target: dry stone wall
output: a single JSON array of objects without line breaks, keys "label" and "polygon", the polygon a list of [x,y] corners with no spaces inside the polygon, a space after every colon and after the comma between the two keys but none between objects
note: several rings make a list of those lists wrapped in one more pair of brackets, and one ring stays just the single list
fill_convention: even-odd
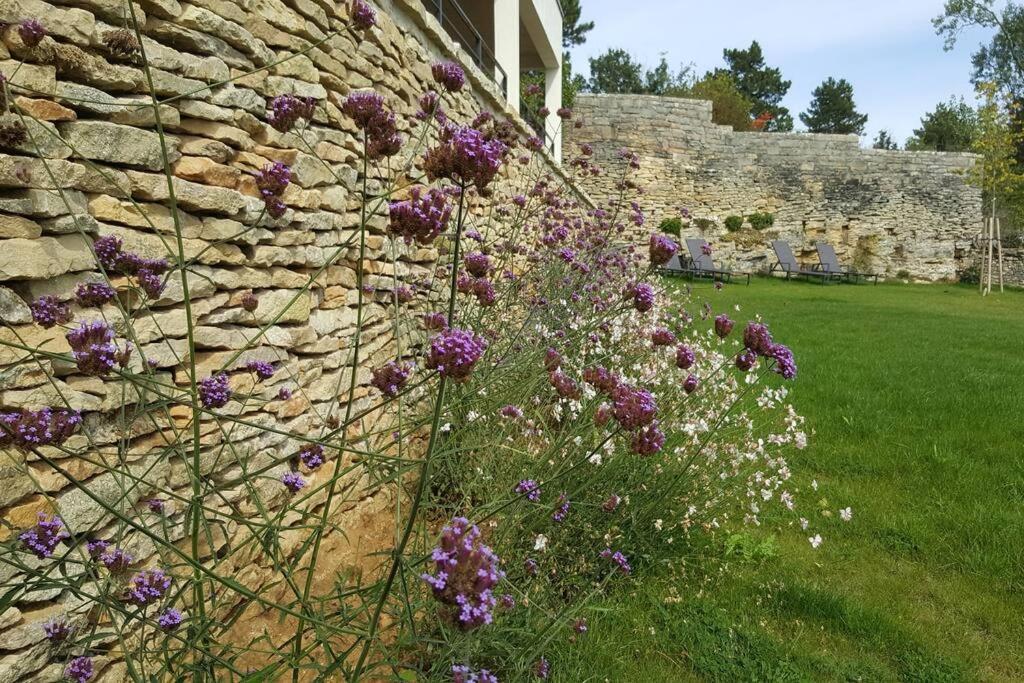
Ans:
[{"label": "dry stone wall", "polygon": [[[29,362],[26,347],[64,355],[70,350],[61,329],[34,326],[28,304],[43,294],[68,299],[77,283],[101,280],[90,245],[99,236],[117,235],[127,248],[147,257],[169,257],[167,241],[175,241],[162,150],[148,82],[158,97],[186,257],[197,259],[188,282],[200,378],[227,363],[235,390],[251,390],[251,375],[238,371],[249,360],[272,361],[279,369],[241,414],[275,431],[240,429],[231,435],[232,448],[255,460],[294,452],[298,445],[286,435],[318,433],[348,385],[356,317],[358,250],[344,247],[359,226],[360,144],[354,125],[339,111],[343,98],[355,89],[375,89],[407,128],[420,95],[433,86],[429,66],[440,59],[459,60],[467,70],[468,86],[442,103],[452,119],[468,122],[482,109],[511,118],[524,134],[528,129],[505,105],[491,81],[474,67],[417,0],[380,0],[378,27],[358,36],[348,29],[347,2],[328,0],[139,0],[129,5],[142,33],[149,74],[135,60],[116,58],[104,44],[107,34],[126,27],[129,4],[122,0],[0,0],[0,68],[10,87],[13,110],[24,116],[31,140],[0,152],[0,410],[66,405],[84,412],[95,445],[114,450],[119,435],[103,427],[106,419],[138,400],[122,383],[78,375],[74,365],[56,358]],[[44,464],[16,450],[0,454],[0,542],[10,542],[43,511],[59,511],[71,530],[100,538],[112,528],[101,507]],[[366,294],[355,412],[368,408],[370,369],[395,356],[396,340],[388,315],[394,274],[405,283],[430,278],[439,256],[434,249],[398,247],[399,258],[393,266],[382,214],[370,220],[364,269],[374,292]],[[345,532],[329,534],[315,582],[329,588],[340,571],[373,569],[367,555],[392,541],[393,494],[355,473],[344,482],[330,518]],[[0,682],[60,679],[60,664],[50,661],[41,626],[46,619],[79,607],[79,600],[54,587],[0,613]],[[174,279],[135,324],[138,353],[156,368],[155,380],[185,387],[186,322],[182,281]],[[157,455],[163,434],[154,426],[141,426],[130,438],[127,469],[160,486],[183,491],[189,481],[181,461]],[[126,491],[94,461],[60,461],[99,498],[132,514],[152,492],[137,486]],[[267,99],[283,94],[307,95],[318,101],[316,116],[302,137],[267,126]],[[273,160],[291,165],[293,182],[283,197],[288,212],[278,221],[265,217],[252,174]],[[235,626],[244,642],[266,629],[283,638],[290,628],[253,610]],[[30,18],[41,20],[49,35],[35,48],[26,47],[14,24]],[[154,564],[154,546],[146,539],[130,533],[122,542],[142,566]],[[99,657],[99,680],[121,680],[122,662]],[[272,480],[259,491],[273,510],[283,505],[284,488]],[[206,474],[213,478],[238,474],[233,458],[225,458]],[[204,427],[204,458],[223,444],[224,436]],[[260,326],[269,326],[258,345],[234,357]],[[20,576],[10,565],[0,565],[0,582],[12,586]],[[259,583],[263,566],[239,566],[247,581]],[[241,488],[225,504],[252,511]],[[419,330],[401,330],[403,349],[421,339]],[[381,430],[387,417],[370,413],[365,429]],[[384,165],[371,173],[371,188],[389,179]],[[183,406],[170,409],[180,428],[190,416]],[[241,307],[248,291],[260,300],[253,313]],[[219,544],[228,544],[238,525],[226,527]],[[298,546],[299,535],[283,540],[285,552]],[[169,511],[171,523],[181,522],[181,506]],[[290,388],[291,398],[277,398],[280,387]],[[118,312],[108,306],[103,315],[116,321]],[[329,466],[313,477],[330,477]],[[80,434],[68,445],[83,446]]]},{"label": "dry stone wall", "polygon": [[[769,240],[787,238],[806,263],[817,263],[814,245],[819,239],[833,243],[842,262],[890,276],[906,276],[922,280],[952,279],[972,262],[969,244],[980,229],[981,192],[965,183],[962,172],[973,163],[973,155],[860,149],[856,136],[804,134],[739,133],[711,122],[711,102],[648,96],[580,95],[576,102],[576,113],[587,125],[564,132],[564,155],[566,159],[585,143],[592,144],[599,159],[623,147],[641,155],[641,167],[634,178],[647,191],[641,203],[651,227],[687,208],[695,219],[684,229],[684,236],[703,236],[714,244],[719,261],[741,269],[762,270],[774,263]],[[772,228],[757,232],[746,223],[741,231],[729,233],[724,226],[726,216],[770,212],[775,218]],[[615,193],[608,178],[583,179],[583,187],[598,201]]]}]

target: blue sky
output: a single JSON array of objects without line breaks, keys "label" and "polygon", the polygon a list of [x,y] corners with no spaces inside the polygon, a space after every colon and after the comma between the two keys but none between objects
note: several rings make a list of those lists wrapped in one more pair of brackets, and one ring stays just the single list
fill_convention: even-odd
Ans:
[{"label": "blue sky", "polygon": [[977,30],[964,35],[952,52],[944,52],[942,39],[934,33],[930,20],[942,11],[943,0],[672,0],[582,0],[584,19],[596,22],[585,45],[572,50],[575,69],[587,74],[587,59],[615,46],[626,49],[646,65],[653,66],[664,52],[670,65],[695,63],[698,73],[720,66],[723,47],[747,47],[754,38],[762,44],[767,64],[778,67],[793,84],[785,101],[800,128],[798,113],[805,110],[814,88],[830,75],[851,81],[859,110],[869,115],[864,143],[870,142],[879,129],[886,127],[901,144],[919,124],[922,115],[953,95],[973,100],[973,89],[970,83],[970,54],[987,36]]}]

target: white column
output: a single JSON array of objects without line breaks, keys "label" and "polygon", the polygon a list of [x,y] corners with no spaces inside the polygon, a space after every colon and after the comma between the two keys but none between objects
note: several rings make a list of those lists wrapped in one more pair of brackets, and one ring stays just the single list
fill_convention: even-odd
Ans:
[{"label": "white column", "polygon": [[[506,94],[508,105],[518,113],[520,104],[520,76],[519,72],[520,54],[520,25],[519,0],[494,0],[494,52],[496,61],[504,71],[507,78]],[[501,73],[496,70],[495,77],[500,87]]]},{"label": "white column", "polygon": [[572,125],[572,122],[562,122],[557,115],[558,109],[562,107],[562,71],[561,56],[559,56],[557,68],[545,70],[545,106],[551,111],[546,122],[546,128],[553,145],[551,152],[557,161],[561,162],[561,142],[563,125]]}]

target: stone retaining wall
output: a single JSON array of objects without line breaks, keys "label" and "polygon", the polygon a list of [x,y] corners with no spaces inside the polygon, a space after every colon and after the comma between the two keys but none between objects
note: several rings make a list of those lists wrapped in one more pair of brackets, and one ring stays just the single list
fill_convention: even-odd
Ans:
[{"label": "stone retaining wall", "polygon": [[[980,229],[981,192],[965,183],[962,172],[972,164],[973,155],[860,149],[857,136],[804,134],[740,133],[711,122],[711,103],[706,101],[629,95],[580,95],[576,102],[576,115],[587,123],[582,128],[565,130],[563,158],[569,158],[583,142],[593,144],[600,162],[620,146],[640,154],[641,167],[634,179],[647,190],[642,205],[651,228],[686,207],[697,220],[684,229],[684,236],[703,236],[714,244],[718,260],[735,268],[759,271],[774,263],[769,240],[785,237],[806,262],[816,263],[814,243],[825,239],[834,245],[842,262],[891,276],[903,275],[922,280],[954,279],[970,263],[969,244]],[[741,231],[729,233],[723,224],[728,215],[746,215],[760,211],[774,214],[774,227],[759,233],[746,224]],[[613,194],[612,178],[582,179],[583,188],[598,201]]]},{"label": "stone retaining wall", "polygon": [[[317,434],[348,387],[356,312],[357,249],[340,248],[359,225],[359,141],[355,127],[339,110],[350,90],[370,88],[383,95],[406,129],[421,94],[433,86],[429,66],[440,59],[456,59],[466,67],[469,84],[458,96],[446,95],[443,105],[452,119],[468,123],[482,108],[511,118],[525,135],[527,127],[508,110],[495,87],[448,38],[418,0],[380,0],[379,26],[361,37],[348,29],[347,2],[332,0],[140,0],[131,6],[139,22],[167,137],[187,257],[199,256],[189,281],[200,378],[227,362],[260,325],[270,325],[262,342],[230,363],[234,388],[249,391],[252,376],[237,370],[249,360],[273,361],[278,372],[240,413],[284,434]],[[98,236],[119,235],[127,248],[151,257],[168,256],[163,239],[174,240],[163,163],[145,72],[132,60],[115,58],[104,44],[106,34],[124,27],[124,0],[6,0],[0,4],[0,23],[39,19],[50,35],[37,47],[28,49],[11,24],[1,33],[0,70],[11,83],[15,106],[27,116],[32,141],[0,156],[0,410],[68,404],[84,412],[94,444],[114,452],[118,435],[102,428],[103,420],[137,399],[118,382],[82,376],[65,361],[28,362],[18,345],[68,353],[63,329],[34,326],[27,303],[46,293],[68,298],[77,283],[100,279],[89,243]],[[115,526],[85,494],[34,458],[12,450],[0,454],[0,542],[34,524],[38,511],[56,510],[74,533],[101,538]],[[434,249],[398,247],[399,259],[393,266],[382,215],[371,219],[364,269],[374,290],[364,311],[362,360],[357,369],[356,412],[370,406],[369,369],[395,356],[396,342],[388,317],[394,271],[404,283],[431,278],[439,255]],[[359,470],[343,482],[331,519],[345,532],[329,534],[315,581],[329,589],[340,571],[373,569],[368,554],[392,543],[393,492],[379,490]],[[59,679],[61,663],[52,661],[40,627],[45,619],[76,608],[78,601],[54,587],[0,613],[0,681]],[[186,351],[182,282],[174,280],[136,325],[142,356],[156,367],[156,380],[184,387],[189,380],[178,360]],[[141,426],[131,437],[129,469],[187,497],[188,478],[180,461],[155,455],[162,439],[154,426]],[[132,515],[153,492],[136,488],[124,492],[111,474],[86,461],[62,461],[98,497]],[[313,97],[320,105],[304,140],[266,124],[268,98],[287,93]],[[285,162],[294,172],[283,219],[264,219],[252,173],[271,161]],[[252,459],[294,453],[298,445],[287,437],[245,429],[230,435],[234,449]],[[237,626],[245,641],[266,629],[275,639],[289,635],[288,628],[252,609]],[[131,532],[119,542],[136,556],[136,566],[153,565],[153,543]],[[281,484],[270,477],[257,486],[270,510],[280,509],[286,494]],[[121,680],[123,663],[99,656],[100,680]],[[243,567],[249,584],[271,574],[270,567]],[[205,456],[224,443],[213,429],[204,440]],[[242,309],[243,296],[252,290],[260,301],[254,314]],[[0,582],[17,584],[18,572],[0,563]],[[248,494],[240,489],[230,501],[210,501],[211,506],[242,505]],[[364,427],[381,430],[387,417],[370,413]],[[209,477],[238,473],[229,457]],[[420,331],[403,329],[403,349],[420,340]],[[183,509],[171,509],[168,523],[181,525]],[[183,425],[190,414],[179,405],[171,413]],[[232,525],[218,543],[229,544],[239,527]],[[292,389],[292,398],[276,399],[280,387]],[[331,475],[325,466],[312,483]],[[386,179],[373,171],[372,187]],[[272,318],[293,299],[283,318]],[[550,173],[562,173],[548,158]]]}]

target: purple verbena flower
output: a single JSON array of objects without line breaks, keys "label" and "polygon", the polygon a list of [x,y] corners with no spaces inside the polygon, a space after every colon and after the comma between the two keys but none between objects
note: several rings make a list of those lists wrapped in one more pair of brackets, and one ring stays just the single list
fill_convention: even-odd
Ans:
[{"label": "purple verbena flower", "polygon": [[630,296],[632,297],[634,308],[640,312],[647,312],[653,307],[655,299],[655,294],[653,289],[648,283],[641,283],[631,287]]},{"label": "purple verbena flower", "polygon": [[292,391],[287,387],[281,387],[278,392],[277,396],[278,400],[289,400],[292,396]]},{"label": "purple verbena flower", "polygon": [[683,383],[683,388],[685,393],[690,394],[698,388],[699,382],[698,378],[694,374],[689,374],[686,378]]},{"label": "purple verbena flower", "polygon": [[470,274],[476,277],[486,277],[490,272],[492,268],[490,257],[483,253],[478,251],[466,253],[464,260],[466,269]]},{"label": "purple verbena flower", "polygon": [[456,518],[442,530],[438,546],[433,550],[434,574],[426,573],[421,576],[431,587],[435,598],[452,608],[452,616],[457,626],[464,630],[470,630],[492,622],[496,601],[492,590],[505,575],[499,568],[499,559],[490,548],[482,543],[479,529],[464,518]]},{"label": "purple verbena flower", "polygon": [[754,350],[747,348],[736,356],[735,363],[737,368],[745,372],[750,370],[757,364],[758,356]]},{"label": "purple verbena flower", "polygon": [[762,356],[768,355],[773,345],[772,335],[768,329],[764,324],[753,322],[749,322],[743,332],[743,342],[745,347]]},{"label": "purple verbena flower", "polygon": [[275,372],[275,369],[272,363],[259,360],[249,360],[245,366],[246,370],[256,375],[261,380],[266,380],[271,378]]},{"label": "purple verbena flower", "polygon": [[444,313],[438,312],[425,314],[423,318],[426,329],[433,331],[438,331],[446,329],[448,325],[447,321],[447,317]]},{"label": "purple verbena flower", "polygon": [[559,505],[552,514],[552,520],[557,523],[563,522],[567,515],[571,505],[566,492],[561,492],[558,498]]},{"label": "purple verbena flower", "polygon": [[240,296],[239,303],[244,310],[250,313],[252,313],[256,311],[259,305],[259,298],[250,290]]},{"label": "purple verbena flower", "polygon": [[98,320],[83,323],[77,328],[68,332],[65,336],[72,350],[72,355],[80,372],[92,376],[101,376],[106,374],[114,368],[118,361],[119,351],[113,342],[114,334],[113,329],[104,321]]},{"label": "purple verbena flower", "polygon": [[86,683],[94,678],[94,666],[91,658],[87,656],[80,656],[71,660],[64,669],[64,679],[73,683]]},{"label": "purple verbena flower", "polygon": [[403,390],[413,369],[412,364],[389,361],[382,366],[373,370],[371,381],[371,385],[379,390],[387,397],[395,397]]},{"label": "purple verbena flower", "polygon": [[37,325],[47,329],[54,327],[55,325],[68,323],[73,319],[73,315],[68,304],[51,295],[43,295],[31,303],[30,309],[33,320]]},{"label": "purple verbena flower", "polygon": [[614,392],[612,409],[614,417],[625,430],[634,430],[649,424],[654,420],[657,414],[657,406],[652,395],[649,391],[626,384],[620,384]]},{"label": "purple verbena flower", "polygon": [[230,380],[226,373],[222,372],[204,379],[200,380],[198,388],[199,398],[203,407],[207,409],[220,408],[226,405],[231,397]]},{"label": "purple verbena flower", "polygon": [[673,256],[677,253],[679,246],[675,241],[663,235],[655,234],[650,235],[649,251],[649,255],[652,266],[660,266],[669,262]]},{"label": "purple verbena flower", "polygon": [[305,487],[306,483],[302,476],[296,472],[288,471],[281,476],[281,483],[292,493],[296,493]]},{"label": "purple verbena flower", "polygon": [[609,548],[604,549],[599,555],[604,559],[608,559],[618,566],[620,571],[625,574],[630,574],[631,568],[625,555],[619,551],[614,552]]},{"label": "purple verbena flower", "polygon": [[507,148],[503,142],[489,138],[476,128],[447,125],[442,128],[438,145],[426,152],[422,166],[431,180],[445,178],[465,186],[474,185],[478,191],[484,192],[499,170]]},{"label": "purple verbena flower", "polygon": [[77,304],[82,307],[99,307],[113,300],[116,295],[116,291],[109,285],[105,283],[81,283],[76,287],[75,294],[75,299]]},{"label": "purple verbena flower", "polygon": [[524,479],[519,482],[515,488],[515,492],[518,494],[526,494],[526,498],[533,502],[539,502],[541,497],[542,492],[537,482],[531,479]]},{"label": "purple verbena flower", "polygon": [[300,461],[308,470],[316,470],[324,464],[325,461],[323,445],[309,443],[303,445],[300,449],[298,455]]},{"label": "purple verbena flower", "polygon": [[715,332],[719,337],[724,339],[726,337],[730,334],[734,326],[734,322],[726,314],[721,314],[714,319],[714,326]]},{"label": "purple verbena flower", "polygon": [[436,188],[432,188],[424,192],[422,187],[413,187],[408,200],[391,202],[389,206],[389,215],[390,219],[388,229],[391,234],[404,240],[407,245],[415,241],[422,245],[429,245],[445,230],[451,217],[452,209],[444,192]]},{"label": "purple verbena flower", "polygon": [[785,379],[794,379],[797,373],[797,368],[794,357],[791,350],[787,346],[780,344],[773,344],[767,356],[775,361],[774,371],[779,374]]},{"label": "purple verbena flower", "polygon": [[428,369],[437,370],[440,375],[458,383],[466,381],[476,364],[482,356],[488,345],[486,339],[472,332],[455,328],[449,328],[436,335],[432,340],[426,363]]},{"label": "purple verbena flower", "polygon": [[57,617],[44,622],[43,627],[44,636],[51,644],[58,645],[68,640],[74,631],[74,627],[63,617]]},{"label": "purple verbena flower", "polygon": [[612,494],[609,498],[604,501],[602,505],[602,509],[606,512],[612,512],[616,510],[618,506],[622,499],[616,494]]},{"label": "purple verbena flower", "polygon": [[350,19],[354,27],[359,30],[368,30],[377,24],[377,18],[375,10],[364,0],[353,0],[350,11]]},{"label": "purple verbena flower", "polygon": [[657,419],[648,425],[638,430],[632,435],[630,444],[632,452],[639,455],[644,456],[652,455],[658,452],[663,448],[666,438],[664,434],[660,428]]},{"label": "purple verbena flower", "polygon": [[268,123],[277,130],[284,133],[290,131],[300,119],[311,120],[315,114],[316,100],[311,97],[299,97],[289,94],[274,97],[270,104],[271,112],[267,119]]},{"label": "purple verbena flower", "polygon": [[37,46],[47,34],[43,25],[37,19],[25,19],[18,26],[18,33],[21,39],[29,49]]},{"label": "purple verbena flower", "polygon": [[659,327],[652,332],[651,339],[654,346],[668,346],[674,344],[676,341],[676,337],[671,331],[664,327]]},{"label": "purple verbena flower", "polygon": [[112,573],[120,573],[126,571],[134,561],[134,557],[129,553],[120,548],[107,549],[98,559],[104,567]]},{"label": "purple verbena flower", "polygon": [[695,359],[695,355],[693,351],[688,345],[681,344],[676,347],[675,361],[677,367],[683,370],[686,370],[693,366]]},{"label": "purple verbena flower", "polygon": [[13,446],[25,451],[42,446],[59,446],[73,434],[82,421],[80,413],[73,410],[44,408],[37,411],[25,409],[16,412],[0,413],[0,447]]},{"label": "purple verbena flower", "polygon": [[173,608],[168,608],[157,617],[158,626],[165,631],[172,631],[178,628],[183,621],[184,617],[183,613],[177,609]]},{"label": "purple verbena flower", "polygon": [[145,606],[156,602],[162,598],[171,585],[171,578],[161,569],[144,569],[133,576],[127,589],[126,598],[130,603],[140,606]]},{"label": "purple verbena flower", "polygon": [[523,410],[517,406],[509,404],[510,405],[503,406],[498,413],[503,417],[511,419],[518,419],[523,417]]},{"label": "purple verbena flower", "polygon": [[432,67],[432,75],[436,83],[442,86],[450,92],[457,92],[461,90],[465,84],[465,75],[463,69],[458,65],[452,62],[437,62]]},{"label": "purple verbena flower", "polygon": [[588,626],[586,618],[579,618],[574,621],[573,627],[573,631],[577,634],[585,634],[588,630]]}]

